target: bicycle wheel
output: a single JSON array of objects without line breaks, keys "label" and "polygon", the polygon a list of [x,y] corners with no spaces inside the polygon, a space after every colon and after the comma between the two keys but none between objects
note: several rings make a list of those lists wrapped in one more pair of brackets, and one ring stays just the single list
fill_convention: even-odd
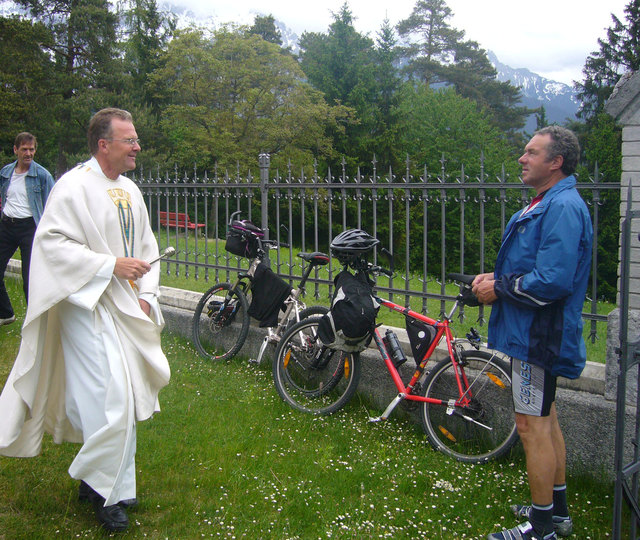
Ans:
[{"label": "bicycle wheel", "polygon": [[243,291],[229,283],[218,283],[209,289],[201,298],[196,308],[192,322],[192,335],[195,346],[201,356],[213,360],[222,360],[229,359],[236,355],[243,345],[248,334],[250,323],[248,311],[248,301]]},{"label": "bicycle wheel", "polygon": [[[310,317],[320,317],[325,314],[329,312],[329,308],[325,306],[309,306],[300,311],[300,320],[307,319]],[[292,313],[291,317],[287,325],[287,331],[295,324],[297,323],[295,313]]]},{"label": "bicycle wheel", "polygon": [[321,316],[329,312],[329,308],[325,306],[316,305],[312,305],[314,306],[309,306],[304,309],[300,312],[300,320],[315,316]]},{"label": "bicycle wheel", "polygon": [[427,376],[424,383],[424,396],[457,403],[454,407],[425,403],[420,407],[423,427],[431,444],[438,450],[463,462],[482,463],[505,454],[515,443],[518,437],[516,429],[512,398],[510,369],[506,362],[485,351],[470,350],[461,353],[460,371],[464,373],[468,382],[466,395],[471,401],[465,406],[458,405],[460,397],[453,364],[449,359],[437,363]]},{"label": "bicycle wheel", "polygon": [[273,376],[276,389],[283,400],[298,411],[321,415],[328,415],[340,409],[351,399],[357,388],[361,374],[360,354],[333,350],[323,345],[316,334],[320,317],[311,317],[300,321],[291,327],[283,337],[278,346],[273,364]]}]

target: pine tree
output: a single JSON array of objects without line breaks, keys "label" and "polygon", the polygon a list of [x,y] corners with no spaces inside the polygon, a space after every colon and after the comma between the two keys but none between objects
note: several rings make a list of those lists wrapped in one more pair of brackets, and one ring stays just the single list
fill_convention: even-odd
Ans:
[{"label": "pine tree", "polygon": [[282,36],[280,30],[276,27],[273,15],[263,16],[257,15],[254,19],[254,23],[249,30],[250,33],[261,36],[265,41],[279,45],[282,45]]},{"label": "pine tree", "polygon": [[465,39],[465,32],[452,27],[448,22],[453,13],[444,0],[418,0],[409,18],[398,23],[397,28],[400,35],[407,42],[403,49],[403,56],[408,59],[407,71],[421,80],[428,86],[436,84],[447,86],[453,85],[460,95],[472,99],[490,111],[495,125],[501,128],[514,143],[520,143],[517,131],[523,127],[527,117],[533,111],[519,105],[521,98],[520,90],[508,83],[496,81],[497,72],[490,62],[485,51],[477,42]]},{"label": "pine tree", "polygon": [[159,60],[177,25],[175,16],[159,11],[156,0],[128,0],[128,5],[121,15],[124,34],[125,66],[131,77],[133,98],[141,104],[157,106],[149,92],[147,84],[149,74],[160,66]]},{"label": "pine tree", "polygon": [[607,38],[598,40],[599,50],[594,52],[587,58],[583,70],[584,80],[575,84],[578,93],[578,97],[582,103],[578,116],[587,120],[595,117],[603,110],[605,102],[609,97],[621,76],[628,71],[637,71],[640,67],[640,0],[632,0],[624,9],[626,22],[622,22],[613,13],[611,16],[613,24],[607,31]]},{"label": "pine tree", "polygon": [[67,170],[73,152],[86,141],[86,126],[90,113],[107,101],[103,95],[114,93],[122,80],[122,67],[118,59],[116,38],[117,16],[110,9],[108,0],[60,0],[53,2],[42,0],[16,0],[17,4],[27,9],[35,20],[43,23],[50,31],[54,40],[49,49],[55,61],[57,90],[63,99],[56,112],[58,131],[58,158],[55,172],[61,174]]},{"label": "pine tree", "polygon": [[[403,56],[409,59],[407,70],[413,75],[417,76],[427,85],[448,80],[443,75],[443,67],[450,64],[454,59],[454,54],[457,43],[462,41],[464,37],[464,32],[451,27],[447,21],[452,16],[452,12],[444,0],[418,0],[410,16],[397,24],[398,34],[407,41]],[[411,36],[417,36],[417,41],[410,41]]]}]

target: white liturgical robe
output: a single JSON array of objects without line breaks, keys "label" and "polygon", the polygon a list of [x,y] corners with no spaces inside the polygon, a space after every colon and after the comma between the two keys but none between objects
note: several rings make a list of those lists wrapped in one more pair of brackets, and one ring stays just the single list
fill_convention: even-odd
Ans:
[{"label": "white liturgical robe", "polygon": [[[54,186],[35,235],[31,263],[29,302],[18,356],[0,397],[0,455],[29,457],[40,453],[43,433],[47,431],[56,443],[67,441],[84,443],[69,470],[72,477],[84,480],[106,499],[106,506],[135,496],[135,421],[146,419],[159,410],[158,393],[169,381],[170,369],[159,342],[163,321],[156,299],[159,293],[159,264],[153,264],[150,271],[134,283],[116,277],[112,274],[116,257],[131,256],[149,261],[158,255],[157,243],[150,227],[144,201],[138,187],[123,175],[114,181],[104,176],[97,161],[93,159],[65,174]],[[138,298],[145,298],[152,306],[151,319],[141,310]]]}]

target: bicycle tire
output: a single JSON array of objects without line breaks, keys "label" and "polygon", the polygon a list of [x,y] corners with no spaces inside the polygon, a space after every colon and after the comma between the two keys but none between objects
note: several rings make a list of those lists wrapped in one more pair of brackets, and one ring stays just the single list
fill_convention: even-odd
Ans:
[{"label": "bicycle tire", "polygon": [[[205,358],[216,361],[229,359],[235,356],[244,344],[249,331],[250,319],[248,312],[248,301],[244,292],[238,288],[234,289],[231,283],[218,283],[212,287],[200,298],[192,320],[192,338],[198,353]],[[222,304],[228,302],[226,306]]]},{"label": "bicycle tire", "polygon": [[300,320],[316,316],[322,316],[327,313],[328,313],[329,309],[328,307],[319,305],[312,305],[314,306],[309,306],[304,309],[300,312]]},{"label": "bicycle tire", "polygon": [[302,320],[291,327],[282,338],[277,349],[272,368],[275,387],[281,398],[294,409],[304,412],[319,415],[329,415],[344,407],[353,396],[357,388],[361,375],[360,354],[329,349],[318,339],[317,332],[320,317],[311,317]]},{"label": "bicycle tire", "polygon": [[[472,398],[469,407],[455,406],[454,414],[448,414],[448,406],[425,403],[421,403],[421,414],[423,427],[432,446],[438,450],[460,461],[470,463],[482,463],[502,456],[515,444],[518,438],[513,407],[510,368],[505,361],[486,351],[469,350],[461,353],[460,365],[467,377]],[[436,364],[427,376],[423,384],[424,396],[449,401],[459,401],[459,392],[452,362],[448,358]],[[491,428],[490,430],[460,416],[455,413],[461,413]]]},{"label": "bicycle tire", "polygon": [[292,311],[283,334],[287,332],[293,325],[302,320],[311,317],[318,316],[322,316],[328,312],[329,308],[325,306],[316,305],[312,306],[309,306],[300,311],[298,317],[300,321],[296,320],[295,313]]}]

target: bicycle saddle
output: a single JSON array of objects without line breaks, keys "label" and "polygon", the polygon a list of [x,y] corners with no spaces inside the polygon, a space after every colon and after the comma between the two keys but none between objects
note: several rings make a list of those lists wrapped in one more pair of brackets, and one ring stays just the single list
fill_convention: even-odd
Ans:
[{"label": "bicycle saddle", "polygon": [[302,252],[297,255],[304,260],[314,265],[324,265],[328,264],[330,260],[329,256],[321,252],[314,252],[310,253]]}]

